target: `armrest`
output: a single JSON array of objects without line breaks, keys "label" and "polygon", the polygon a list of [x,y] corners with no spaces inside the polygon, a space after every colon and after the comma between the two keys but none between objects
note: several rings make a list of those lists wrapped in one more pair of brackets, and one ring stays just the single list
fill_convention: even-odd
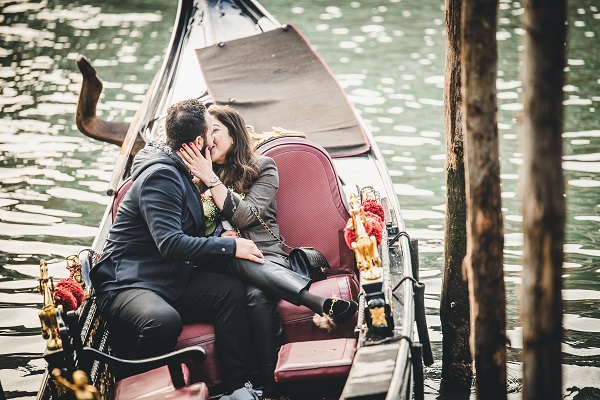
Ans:
[{"label": "armrest", "polygon": [[181,363],[189,364],[200,363],[206,359],[206,352],[201,346],[192,346],[183,349],[177,350],[167,354],[150,358],[134,360],[127,360],[112,356],[93,348],[87,347],[83,347],[83,356],[89,360],[97,360],[105,363],[119,370],[121,378],[135,375],[163,366],[168,365],[173,385],[177,388],[184,387],[185,383],[181,367]]}]

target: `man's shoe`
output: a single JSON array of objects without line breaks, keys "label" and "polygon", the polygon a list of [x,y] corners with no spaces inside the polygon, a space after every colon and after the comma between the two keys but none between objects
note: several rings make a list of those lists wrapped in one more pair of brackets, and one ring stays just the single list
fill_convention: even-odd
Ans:
[{"label": "man's shoe", "polygon": [[254,390],[252,385],[249,381],[243,387],[236,390],[232,393],[228,395],[223,396],[218,400],[260,400],[259,396],[262,396],[262,391],[258,390]]}]

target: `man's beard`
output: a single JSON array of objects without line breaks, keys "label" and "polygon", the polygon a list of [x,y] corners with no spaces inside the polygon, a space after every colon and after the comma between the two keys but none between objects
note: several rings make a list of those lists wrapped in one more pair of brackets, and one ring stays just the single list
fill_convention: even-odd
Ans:
[{"label": "man's beard", "polygon": [[209,146],[205,144],[204,144],[201,149],[201,154],[204,158],[205,156],[207,147]]}]

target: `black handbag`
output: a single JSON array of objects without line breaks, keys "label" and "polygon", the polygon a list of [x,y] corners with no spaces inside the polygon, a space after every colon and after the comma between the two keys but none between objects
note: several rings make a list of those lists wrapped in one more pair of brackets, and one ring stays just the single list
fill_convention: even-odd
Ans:
[{"label": "black handbag", "polygon": [[313,281],[317,281],[326,279],[326,270],[331,268],[323,254],[317,250],[311,247],[303,247],[293,248],[288,245],[271,230],[259,215],[258,211],[253,207],[251,205],[250,209],[268,233],[280,243],[287,248],[290,249],[288,259],[291,269],[295,272],[308,277]]},{"label": "black handbag", "polygon": [[323,254],[317,250],[311,247],[300,247],[298,248],[293,248],[289,254],[289,260],[291,268],[295,272],[307,276],[314,281],[318,281],[326,279],[326,270],[331,268]]}]

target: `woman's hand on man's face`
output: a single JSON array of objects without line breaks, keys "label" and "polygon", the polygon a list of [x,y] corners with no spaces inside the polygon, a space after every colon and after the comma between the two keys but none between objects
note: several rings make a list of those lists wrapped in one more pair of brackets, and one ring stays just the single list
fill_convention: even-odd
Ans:
[{"label": "woman's hand on man's face", "polygon": [[210,185],[210,179],[215,175],[212,169],[212,161],[209,147],[206,147],[205,154],[203,155],[200,148],[194,143],[187,144],[183,144],[183,146],[178,153],[183,160],[186,166],[194,176],[200,179],[206,186]]}]

